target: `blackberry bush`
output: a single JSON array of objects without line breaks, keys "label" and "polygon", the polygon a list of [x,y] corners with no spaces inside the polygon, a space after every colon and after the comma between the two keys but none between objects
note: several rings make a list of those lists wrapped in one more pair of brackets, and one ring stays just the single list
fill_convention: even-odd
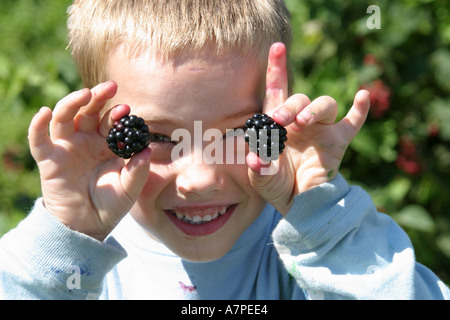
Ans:
[{"label": "blackberry bush", "polygon": [[250,151],[257,153],[259,157],[265,160],[277,160],[284,150],[287,139],[287,130],[266,114],[257,113],[247,120],[245,124],[245,140],[249,145]]},{"label": "blackberry bush", "polygon": [[147,148],[151,139],[151,134],[149,131],[148,127],[143,119],[134,115],[126,116],[113,123],[113,128],[111,128],[106,139],[108,146],[116,155],[125,159],[129,159],[135,154],[140,152]]}]

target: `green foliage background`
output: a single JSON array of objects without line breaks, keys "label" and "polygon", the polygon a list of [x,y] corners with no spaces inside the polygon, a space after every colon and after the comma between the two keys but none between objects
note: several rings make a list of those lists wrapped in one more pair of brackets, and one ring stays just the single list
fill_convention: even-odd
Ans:
[{"label": "green foliage background", "polygon": [[[365,188],[371,195],[380,211],[391,215],[408,233],[415,247],[418,261],[428,266],[446,282],[450,282],[450,71],[450,7],[447,0],[352,1],[300,0],[286,0],[291,11],[295,37],[290,58],[294,72],[294,92],[306,93],[311,99],[323,95],[329,95],[336,99],[340,107],[339,117],[343,117],[350,107],[355,93],[361,86],[371,91],[372,111],[363,129],[350,146],[342,163],[341,172],[350,181]],[[0,235],[12,228],[27,214],[40,192],[38,171],[28,150],[27,137],[28,124],[41,105],[54,106],[58,100],[70,92],[80,88],[81,84],[66,46],[66,12],[71,0],[1,0],[0,5],[0,151]],[[381,29],[369,29],[367,21],[375,17],[372,11],[366,12],[370,4],[380,7]]]}]

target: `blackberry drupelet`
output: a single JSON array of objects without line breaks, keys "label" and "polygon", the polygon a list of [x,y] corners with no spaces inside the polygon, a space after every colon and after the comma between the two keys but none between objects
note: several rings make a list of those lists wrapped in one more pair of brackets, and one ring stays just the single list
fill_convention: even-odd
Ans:
[{"label": "blackberry drupelet", "polygon": [[126,116],[113,123],[113,128],[111,128],[106,139],[108,146],[116,155],[125,159],[129,159],[135,154],[140,152],[147,148],[151,139],[151,134],[148,127],[143,119],[134,115]]},{"label": "blackberry drupelet", "polygon": [[265,160],[277,160],[279,156],[285,150],[285,143],[287,140],[287,130],[266,114],[257,113],[247,120],[245,126],[245,140],[249,145],[250,151],[257,153],[259,157]]}]

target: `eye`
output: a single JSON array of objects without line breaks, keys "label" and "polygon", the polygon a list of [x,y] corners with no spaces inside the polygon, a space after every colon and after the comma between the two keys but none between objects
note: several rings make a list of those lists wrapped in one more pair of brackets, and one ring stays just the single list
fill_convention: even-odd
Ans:
[{"label": "eye", "polygon": [[172,141],[171,138],[163,134],[157,133],[151,133],[150,141],[156,143],[169,142],[171,142],[176,143]]},{"label": "eye", "polygon": [[150,142],[149,146],[152,150],[151,157],[152,161],[157,162],[165,163],[170,162],[171,158],[171,152],[173,148],[178,142],[172,141],[170,137],[166,135],[158,133],[152,133],[150,138]]}]

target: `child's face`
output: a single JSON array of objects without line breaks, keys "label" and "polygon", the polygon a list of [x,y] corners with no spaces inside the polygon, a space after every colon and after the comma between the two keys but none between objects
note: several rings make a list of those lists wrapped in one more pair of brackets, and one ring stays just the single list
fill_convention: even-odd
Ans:
[{"label": "child's face", "polygon": [[[110,55],[107,71],[108,78],[117,82],[119,88],[116,96],[109,103],[109,107],[123,102],[131,107],[131,112],[145,119],[152,133],[158,133],[170,138],[174,130],[182,128],[188,131],[194,148],[194,141],[202,141],[202,148],[173,161],[171,151],[176,145],[172,142],[153,142],[149,145],[152,150],[151,164],[147,182],[137,202],[131,211],[132,216],[152,235],[181,257],[194,261],[206,261],[219,258],[224,255],[264,208],[265,202],[253,189],[249,183],[246,164],[227,163],[224,159],[223,164],[207,164],[197,160],[195,153],[204,151],[211,142],[198,136],[198,124],[194,134],[194,121],[201,121],[201,136],[207,129],[219,129],[224,135],[227,129],[240,128],[252,114],[261,111],[264,95],[264,66],[251,59],[230,55],[219,57],[207,52],[194,58],[185,56],[164,63],[146,54],[131,59],[119,48]],[[200,224],[189,223],[185,219],[202,220]]]}]

